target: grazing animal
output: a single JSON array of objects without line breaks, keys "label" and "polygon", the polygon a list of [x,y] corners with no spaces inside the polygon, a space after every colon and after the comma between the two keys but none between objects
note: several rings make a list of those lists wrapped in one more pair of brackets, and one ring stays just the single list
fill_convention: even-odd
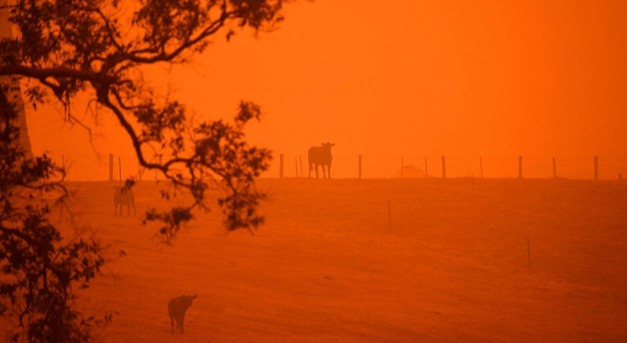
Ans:
[{"label": "grazing animal", "polygon": [[322,143],[322,146],[318,147],[313,147],[309,148],[308,153],[309,173],[309,177],[311,177],[311,172],[315,164],[315,173],[317,178],[319,177],[318,168],[319,164],[321,167],[322,165],[323,177],[327,178],[327,174],[325,171],[325,165],[327,168],[328,174],[328,178],[331,178],[331,172],[330,172],[332,157],[331,153],[331,149],[335,144],[327,142],[328,143]]},{"label": "grazing animal", "polygon": [[122,214],[122,206],[126,205],[128,209],[128,213],[130,216],[130,210],[132,205],[134,214],[136,214],[135,203],[132,188],[135,184],[134,180],[130,179],[125,182],[124,186],[120,187],[115,187],[114,200],[115,209],[114,214],[118,214],[118,207],[120,215]]},{"label": "grazing animal", "polygon": [[175,321],[178,329],[179,328],[181,333],[185,332],[184,331],[184,317],[187,310],[191,306],[192,302],[196,297],[196,295],[190,296],[186,295],[182,295],[178,297],[171,299],[168,303],[168,313],[171,320],[171,324],[172,334],[174,334],[174,325]]}]

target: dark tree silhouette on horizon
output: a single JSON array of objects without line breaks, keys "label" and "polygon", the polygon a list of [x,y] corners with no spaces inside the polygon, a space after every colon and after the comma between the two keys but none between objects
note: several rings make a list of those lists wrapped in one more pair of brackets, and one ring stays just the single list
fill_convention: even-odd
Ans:
[{"label": "dark tree silhouette on horizon", "polygon": [[[68,110],[78,94],[89,96],[93,116],[112,116],[130,138],[140,164],[143,168],[160,172],[177,188],[192,194],[192,201],[187,205],[163,211],[152,209],[146,213],[145,221],[158,221],[162,223],[159,234],[164,241],[171,242],[184,223],[192,219],[194,209],[210,209],[205,194],[209,187],[216,186],[223,190],[216,204],[224,213],[224,224],[227,230],[243,229],[253,231],[264,221],[257,208],[264,195],[255,189],[255,179],[268,168],[271,155],[269,150],[248,144],[244,132],[245,123],[261,117],[261,107],[250,101],[240,101],[232,122],[221,120],[193,121],[185,105],[177,100],[161,96],[148,86],[142,66],[188,63],[217,39],[231,40],[236,32],[249,29],[254,33],[274,30],[283,19],[283,6],[292,0],[140,0],[132,3],[116,0],[15,0],[0,7],[10,10],[9,20],[17,30],[16,38],[0,38],[0,77],[10,77],[14,84],[23,78],[29,81],[22,93],[33,106],[55,100],[65,106],[66,121],[85,125]],[[54,274],[61,280],[59,292],[70,289],[77,281],[86,287],[104,262],[98,242],[88,241],[76,249],[64,248],[59,231],[47,222],[48,206],[32,207],[42,195],[32,195],[19,207],[38,218],[35,226],[8,216],[0,231],[0,243],[9,248],[12,240],[43,253],[29,267],[36,276],[34,286],[42,288],[50,288],[45,261],[50,259],[49,253],[71,250],[70,257],[85,257],[87,272],[68,279],[65,273]],[[57,172],[62,178],[50,183],[62,189],[63,172],[44,156],[25,158],[13,125],[18,115],[5,95],[7,105],[2,108],[2,119],[11,133],[0,152],[3,166],[12,175],[25,171],[29,181],[6,179],[7,194],[13,194],[14,189],[39,187]],[[32,297],[25,297],[19,322],[28,333],[25,337],[33,341],[53,341],[55,336],[43,337],[32,333],[53,322],[38,322],[40,327],[25,325],[22,319],[29,315],[39,318]],[[67,341],[88,340],[85,327],[77,324],[81,317],[69,307],[70,298],[58,298],[68,309],[66,317],[56,320],[61,329],[82,327]],[[0,315],[20,301],[13,296],[26,287],[28,282],[13,285],[0,282]],[[0,255],[1,276],[30,275],[10,252]],[[51,234],[36,242],[23,234],[27,231],[40,232],[42,223]],[[70,264],[70,273],[82,270],[80,266]],[[7,195],[7,204],[15,205],[16,198]],[[40,166],[34,170],[23,166],[33,165]],[[37,262],[44,271],[36,271]],[[9,94],[5,86],[2,95]]]}]

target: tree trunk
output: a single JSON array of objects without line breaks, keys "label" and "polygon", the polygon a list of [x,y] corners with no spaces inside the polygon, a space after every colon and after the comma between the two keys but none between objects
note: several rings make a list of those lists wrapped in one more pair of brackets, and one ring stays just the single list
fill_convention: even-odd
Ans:
[{"label": "tree trunk", "polygon": [[[5,95],[8,101],[13,104],[14,108],[18,114],[18,118],[16,122],[20,130],[20,143],[24,151],[26,158],[32,158],[33,154],[28,134],[26,118],[20,85],[18,80],[13,79],[9,76],[0,76],[0,91],[5,91]],[[12,27],[9,21],[9,9],[0,9],[0,38],[12,38],[13,36]],[[0,0],[0,7],[8,5],[8,0]]]}]

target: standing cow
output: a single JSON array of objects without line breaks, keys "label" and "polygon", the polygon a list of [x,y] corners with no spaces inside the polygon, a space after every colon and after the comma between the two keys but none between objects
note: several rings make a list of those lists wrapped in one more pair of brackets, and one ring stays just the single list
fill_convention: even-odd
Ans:
[{"label": "standing cow", "polygon": [[115,187],[114,198],[114,203],[115,209],[114,214],[118,214],[118,207],[119,209],[119,214],[122,215],[122,206],[126,205],[128,209],[128,213],[130,216],[130,210],[132,206],[134,214],[136,214],[134,196],[132,189],[135,183],[131,178],[125,182],[124,186],[120,187]]},{"label": "standing cow", "polygon": [[309,177],[311,177],[311,172],[315,164],[315,171],[316,177],[319,177],[318,168],[319,164],[321,167],[322,165],[323,177],[327,178],[327,174],[325,171],[325,165],[327,168],[328,174],[328,178],[331,178],[331,174],[330,172],[332,157],[331,152],[331,148],[335,144],[327,142],[328,143],[322,143],[322,146],[318,147],[311,147],[308,151]]}]

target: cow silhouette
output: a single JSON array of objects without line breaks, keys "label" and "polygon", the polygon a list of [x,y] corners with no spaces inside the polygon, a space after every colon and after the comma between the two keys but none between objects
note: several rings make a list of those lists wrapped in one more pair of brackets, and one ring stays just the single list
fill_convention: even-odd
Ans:
[{"label": "cow silhouette", "polygon": [[[309,148],[308,153],[309,173],[309,177],[311,177],[311,173],[315,164],[315,173],[317,178],[319,177],[318,166],[322,166],[323,177],[327,178],[327,173],[328,171],[328,178],[331,178],[331,171],[330,173],[332,157],[331,153],[331,149],[335,144],[327,142],[328,143],[322,143],[320,147],[313,147]],[[327,171],[324,170],[326,165]]]},{"label": "cow silhouette", "polygon": [[119,214],[122,215],[122,209],[126,204],[128,211],[129,216],[130,214],[131,206],[133,209],[133,211],[136,215],[134,196],[132,189],[135,183],[131,178],[125,182],[124,186],[120,187],[115,187],[114,198],[114,203],[115,207],[114,214],[118,214],[118,207],[119,209]]},{"label": "cow silhouette", "polygon": [[171,299],[168,303],[168,313],[171,320],[171,330],[174,335],[174,326],[176,322],[177,329],[178,327],[181,333],[185,332],[184,331],[184,317],[187,310],[192,305],[192,301],[196,298],[196,295],[189,296],[187,295],[182,295],[178,297]]}]

